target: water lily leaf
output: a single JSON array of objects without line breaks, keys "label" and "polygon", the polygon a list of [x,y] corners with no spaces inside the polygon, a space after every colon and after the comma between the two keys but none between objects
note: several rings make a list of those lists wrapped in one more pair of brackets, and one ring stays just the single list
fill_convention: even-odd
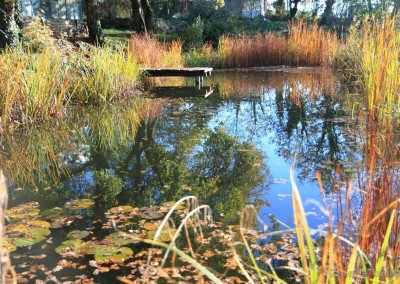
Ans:
[{"label": "water lily leaf", "polygon": [[20,247],[31,246],[36,244],[47,239],[42,235],[36,235],[35,234],[28,236],[19,238],[14,240],[13,243],[16,247]]},{"label": "water lily leaf", "polygon": [[131,206],[128,205],[124,206],[120,206],[114,207],[108,210],[110,212],[114,214],[129,213],[135,210],[136,209]]},{"label": "water lily leaf", "polygon": [[4,238],[0,243],[0,247],[4,248],[6,250],[10,253],[16,250],[17,248],[16,246],[11,243],[11,239],[9,238]]},{"label": "water lily leaf", "polygon": [[137,243],[140,241],[135,239],[129,236],[129,235],[139,238],[139,235],[135,234],[125,234],[118,232],[116,232],[106,237],[105,239],[108,243],[113,244],[119,246],[121,246],[133,243]]},{"label": "water lily leaf", "polygon": [[75,200],[65,203],[65,208],[72,210],[83,210],[88,208],[92,206],[95,202],[94,200],[90,199],[77,199],[79,200]]},{"label": "water lily leaf", "polygon": [[[169,201],[171,202],[166,202],[162,204],[165,207],[169,210],[171,208],[177,203],[173,201]],[[181,210],[185,209],[185,205],[184,203],[180,203],[178,207],[177,206],[176,210]]]},{"label": "water lily leaf", "polygon": [[32,228],[25,232],[26,235],[38,235],[47,236],[51,234],[51,231],[49,229],[45,228]]},{"label": "water lily leaf", "polygon": [[24,219],[31,218],[38,215],[40,211],[37,207],[39,205],[35,202],[31,202],[29,203],[24,204],[8,209],[6,212],[6,216],[14,220],[20,220]]},{"label": "water lily leaf", "polygon": [[40,214],[44,219],[48,220],[52,220],[60,217],[66,214],[65,209],[58,207],[53,207],[55,208],[48,209],[41,212]]},{"label": "water lily leaf", "polygon": [[[174,228],[167,228],[163,230],[162,230],[158,238],[157,237],[157,241],[163,242],[167,242],[171,241],[172,237],[176,233],[176,229]],[[156,232],[156,230],[154,231],[147,231],[148,237],[149,238],[153,240]]]},{"label": "water lily leaf", "polygon": [[140,216],[141,218],[149,220],[158,219],[164,216],[164,214],[158,211],[161,208],[157,207],[145,207],[140,210]]},{"label": "water lily leaf", "polygon": [[89,255],[93,255],[101,249],[102,249],[108,246],[104,245],[97,244],[92,241],[87,241],[89,242],[85,242],[80,245],[79,246],[79,251],[83,254]]},{"label": "water lily leaf", "polygon": [[87,231],[83,231],[76,230],[69,232],[66,237],[68,238],[66,239],[73,240],[79,240],[84,238],[88,236],[89,234],[89,232]]},{"label": "water lily leaf", "polygon": [[158,228],[160,224],[160,223],[147,222],[145,223],[144,223],[142,227],[146,230],[151,231],[156,231]]},{"label": "water lily leaf", "polygon": [[[45,236],[47,236],[51,234],[50,230],[46,228],[33,228],[29,229],[24,230],[26,231],[21,232],[17,232],[9,233],[9,235],[11,239],[12,244],[18,247],[30,246],[38,243],[46,239]],[[27,224],[23,224],[27,229]]]},{"label": "water lily leaf", "polygon": [[69,240],[65,241],[59,246],[55,249],[56,252],[60,254],[68,252],[72,252],[76,253],[78,248],[79,248],[82,243],[82,241],[80,240]]},{"label": "water lily leaf", "polygon": [[115,247],[105,247],[96,252],[94,257],[96,261],[100,263],[109,262],[122,262],[129,258],[133,256],[133,252],[130,248],[124,247],[119,247],[121,248]]}]

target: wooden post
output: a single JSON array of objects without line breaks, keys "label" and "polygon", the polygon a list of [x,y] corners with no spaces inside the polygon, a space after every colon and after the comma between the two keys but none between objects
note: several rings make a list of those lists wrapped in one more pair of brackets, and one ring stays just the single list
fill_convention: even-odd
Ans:
[{"label": "wooden post", "polygon": [[196,76],[196,82],[195,84],[198,90],[200,90],[203,86],[203,76]]}]

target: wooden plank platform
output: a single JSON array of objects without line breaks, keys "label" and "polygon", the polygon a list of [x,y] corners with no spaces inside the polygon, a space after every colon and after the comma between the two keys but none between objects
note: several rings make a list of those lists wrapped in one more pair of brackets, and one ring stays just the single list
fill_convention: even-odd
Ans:
[{"label": "wooden plank platform", "polygon": [[157,97],[163,97],[184,98],[191,97],[206,98],[211,95],[213,91],[212,87],[200,87],[202,88],[195,87],[186,86],[182,87],[157,87],[149,91],[152,93]]},{"label": "wooden plank platform", "polygon": [[207,67],[199,67],[195,68],[145,68],[141,70],[144,71],[146,76],[160,77],[169,76],[175,76],[192,77],[196,77],[209,76],[213,70],[213,68]]}]

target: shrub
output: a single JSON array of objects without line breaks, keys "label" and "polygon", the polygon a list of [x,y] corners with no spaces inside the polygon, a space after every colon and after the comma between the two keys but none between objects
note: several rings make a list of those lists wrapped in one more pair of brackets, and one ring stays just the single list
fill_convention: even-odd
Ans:
[{"label": "shrub", "polygon": [[190,25],[183,36],[185,44],[187,48],[200,48],[202,44],[203,40],[203,38],[204,24],[199,15],[194,21],[191,26]]}]

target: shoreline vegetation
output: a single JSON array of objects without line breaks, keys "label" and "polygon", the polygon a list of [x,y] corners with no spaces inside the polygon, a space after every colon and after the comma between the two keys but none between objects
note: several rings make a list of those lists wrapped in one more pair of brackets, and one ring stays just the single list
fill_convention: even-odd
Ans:
[{"label": "shoreline vegetation", "polygon": [[[356,24],[345,40],[339,40],[333,32],[325,31],[315,24],[307,24],[301,21],[291,23],[287,35],[270,33],[250,36],[244,34],[237,37],[223,36],[219,39],[218,49],[207,43],[201,47],[184,52],[182,40],[164,44],[151,36],[131,36],[128,47],[122,46],[89,47],[79,49],[66,54],[53,47],[21,47],[16,50],[7,50],[0,55],[0,86],[1,132],[11,130],[19,125],[28,125],[48,120],[54,117],[68,116],[68,107],[74,105],[105,104],[124,98],[136,97],[141,78],[140,67],[151,67],[212,66],[216,68],[245,68],[263,66],[320,66],[335,68],[343,82],[355,84],[357,88],[365,97],[368,120],[363,173],[365,180],[360,182],[359,190],[364,199],[362,210],[357,212],[350,200],[350,194],[353,189],[351,182],[340,180],[340,171],[337,172],[337,185],[345,184],[346,196],[342,197],[344,206],[337,209],[342,219],[336,224],[331,224],[320,244],[321,252],[317,256],[315,242],[312,238],[292,174],[293,197],[296,231],[301,267],[294,269],[306,284],[328,282],[350,283],[360,280],[369,283],[395,283],[398,279],[400,247],[398,240],[400,236],[397,210],[400,200],[397,194],[398,181],[396,168],[390,167],[393,157],[390,153],[399,149],[394,145],[394,131],[398,126],[398,117],[400,80],[399,63],[400,51],[399,32],[395,27],[396,19],[388,18],[382,21],[372,19]],[[264,283],[264,277],[284,283],[269,262],[266,270],[259,267],[244,236],[242,240],[251,261],[251,269],[257,273],[257,280]],[[352,226],[356,212],[358,217],[356,226]],[[180,253],[172,242],[173,251]],[[209,279],[214,279],[215,275],[208,274]],[[387,136],[379,135],[383,131]],[[321,185],[321,191],[324,196],[324,190]],[[327,209],[331,205],[323,204]]]},{"label": "shoreline vegetation", "polygon": [[[5,132],[18,126],[31,124],[55,117],[66,115],[67,106],[78,104],[100,104],[137,96],[141,80],[141,67],[183,67],[208,66],[217,69],[239,69],[256,67],[279,66],[301,67],[320,66],[336,69],[341,79],[346,82],[356,83],[368,98],[368,107],[371,111],[382,102],[388,102],[386,106],[378,107],[380,114],[384,111],[391,111],[388,105],[400,102],[393,95],[399,84],[398,63],[399,48],[396,35],[395,20],[387,18],[382,22],[374,19],[360,23],[352,28],[346,40],[339,40],[334,32],[326,31],[316,23],[290,22],[287,35],[270,32],[264,35],[260,33],[251,36],[243,34],[236,37],[228,36],[220,37],[217,49],[207,42],[200,47],[183,51],[183,41],[161,42],[151,35],[132,35],[127,44],[106,44],[103,48],[85,45],[78,48],[72,46],[67,50],[57,47],[47,27],[35,21],[28,28],[30,39],[16,50],[7,49],[0,56],[0,78],[3,83],[0,87],[1,131]],[[45,35],[38,39],[38,32]],[[36,33],[31,31],[35,28],[39,29]],[[380,92],[386,97],[381,99]]]}]

